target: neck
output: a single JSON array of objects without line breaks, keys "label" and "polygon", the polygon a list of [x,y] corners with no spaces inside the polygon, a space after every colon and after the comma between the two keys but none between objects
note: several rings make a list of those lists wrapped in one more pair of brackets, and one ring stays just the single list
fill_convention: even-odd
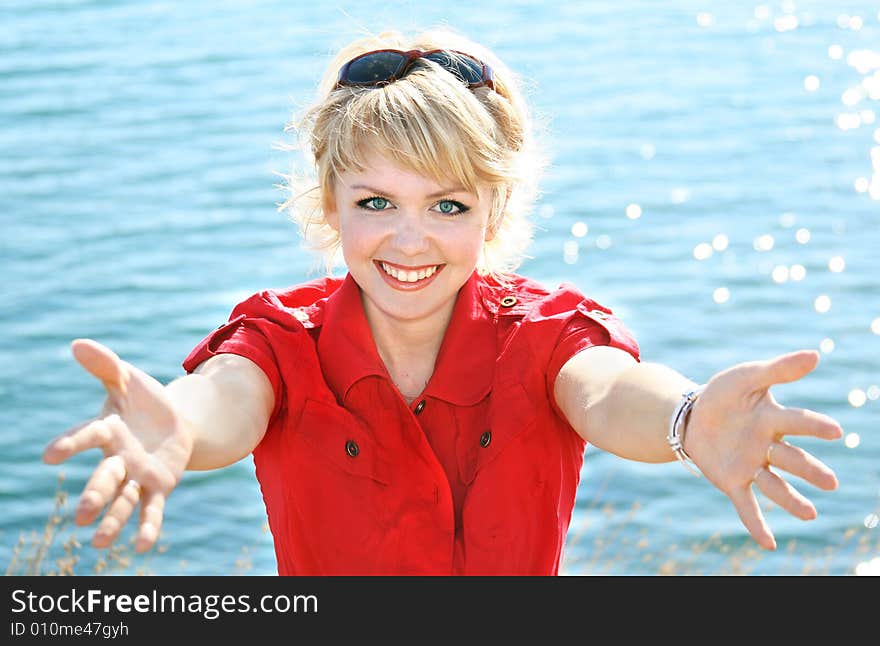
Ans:
[{"label": "neck", "polygon": [[423,391],[431,377],[438,354],[451,318],[454,305],[454,301],[443,311],[423,320],[408,320],[394,319],[374,310],[368,303],[364,301],[364,310],[378,353],[395,384],[409,403]]}]

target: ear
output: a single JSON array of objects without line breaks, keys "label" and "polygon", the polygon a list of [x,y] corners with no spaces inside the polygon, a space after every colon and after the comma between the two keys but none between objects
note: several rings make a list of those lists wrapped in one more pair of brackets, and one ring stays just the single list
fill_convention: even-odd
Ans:
[{"label": "ear", "polygon": [[324,201],[322,205],[322,209],[325,222],[335,231],[339,234],[339,217],[338,210],[335,198],[329,195]]},{"label": "ear", "polygon": [[493,218],[490,218],[490,222],[488,223],[484,237],[485,242],[489,242],[494,239],[497,233],[504,215],[511,193],[510,186],[505,191],[503,199],[500,203],[497,217]]},{"label": "ear", "polygon": [[484,242],[491,242],[495,237],[497,233],[497,229],[498,227],[497,223],[490,223],[486,228],[484,236]]},{"label": "ear", "polygon": [[325,222],[335,231],[339,234],[338,213],[336,210],[328,211],[324,210],[324,216]]}]

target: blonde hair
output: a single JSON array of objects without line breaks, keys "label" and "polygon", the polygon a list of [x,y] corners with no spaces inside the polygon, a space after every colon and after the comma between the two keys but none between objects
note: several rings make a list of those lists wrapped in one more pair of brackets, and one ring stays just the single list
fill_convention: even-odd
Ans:
[{"label": "blonde hair", "polygon": [[[284,175],[289,196],[280,206],[297,222],[308,245],[324,254],[325,268],[331,274],[340,243],[338,233],[327,223],[324,213],[335,208],[333,189],[336,178],[346,170],[363,171],[370,154],[379,153],[402,167],[441,182],[452,178],[473,193],[478,182],[488,184],[493,192],[488,227],[494,235],[485,243],[476,271],[499,277],[518,268],[533,237],[533,225],[528,217],[537,195],[537,179],[545,164],[535,145],[532,122],[517,76],[485,48],[448,29],[434,29],[409,38],[395,30],[361,38],[342,48],[332,60],[318,88],[318,99],[284,129],[299,135],[300,143],[285,148],[301,150],[311,173]],[[486,87],[470,88],[434,62],[419,58],[403,78],[380,87],[335,87],[339,70],[344,63],[362,53],[378,49],[423,50],[438,49],[462,51],[487,63],[494,71],[494,91]]]}]

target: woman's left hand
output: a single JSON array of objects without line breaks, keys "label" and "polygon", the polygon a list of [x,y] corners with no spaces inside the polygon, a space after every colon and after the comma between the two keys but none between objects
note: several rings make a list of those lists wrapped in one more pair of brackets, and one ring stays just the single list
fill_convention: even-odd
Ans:
[{"label": "woman's left hand", "polygon": [[818,352],[805,350],[779,356],[770,360],[741,363],[718,373],[710,379],[691,411],[684,439],[684,449],[707,479],[731,499],[744,525],[757,543],[765,549],[776,549],[775,539],[762,513],[753,489],[753,484],[767,497],[794,516],[808,521],[818,514],[813,504],[776,472],[785,471],[823,490],[834,490],[838,484],[835,474],[829,467],[808,452],[785,441],[786,435],[809,436],[830,440],[841,438],[843,432],[839,424],[832,418],[812,410],[780,406],[768,390],[775,384],[796,381],[812,371],[818,363]]}]

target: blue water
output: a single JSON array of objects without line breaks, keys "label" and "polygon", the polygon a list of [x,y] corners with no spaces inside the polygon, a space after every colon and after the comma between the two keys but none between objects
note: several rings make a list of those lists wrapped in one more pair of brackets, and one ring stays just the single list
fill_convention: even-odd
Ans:
[{"label": "blue water", "polygon": [[[174,2],[5,0],[0,7],[0,303],[0,567],[23,573],[52,513],[58,480],[71,498],[79,493],[99,454],[91,452],[57,468],[41,464],[40,453],[52,436],[97,412],[103,392],[72,360],[68,342],[77,337],[96,338],[165,383],[181,374],[180,360],[246,294],[315,277],[315,259],[299,247],[296,228],[275,207],[284,195],[274,186],[292,160],[274,147],[289,116],[309,100],[329,54],[363,30],[412,29],[446,22],[491,47],[529,82],[531,103],[544,122],[552,162],[535,216],[541,230],[522,271],[551,285],[566,280],[616,311],[638,337],[646,360],[667,363],[699,382],[735,362],[765,358],[797,348],[822,348],[821,365],[804,380],[773,389],[780,403],[817,409],[838,418],[847,433],[842,441],[794,440],[837,470],[841,488],[830,494],[794,481],[816,504],[820,518],[806,523],[766,505],[780,548],[771,554],[754,547],[726,497],[676,464],[641,465],[588,449],[563,571],[568,574],[851,574],[867,571],[880,555],[880,415],[880,232],[880,5],[865,0],[732,3],[697,1],[593,3],[463,3]],[[135,559],[124,549],[107,556],[88,547],[90,530],[70,527],[68,499],[40,572],[56,571],[74,539],[75,573],[273,574],[275,562],[252,462],[245,460],[218,472],[188,473],[169,501],[159,550]]]}]

